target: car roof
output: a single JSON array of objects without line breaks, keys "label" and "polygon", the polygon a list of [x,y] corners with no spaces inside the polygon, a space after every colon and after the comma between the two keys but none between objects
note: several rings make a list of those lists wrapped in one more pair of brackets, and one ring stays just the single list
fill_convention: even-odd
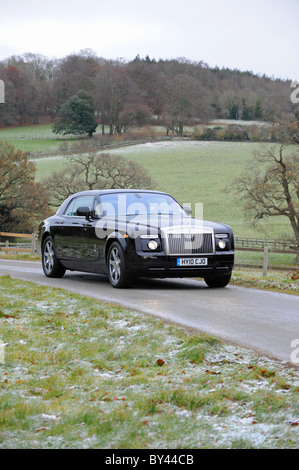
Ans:
[{"label": "car roof", "polygon": [[71,197],[83,195],[99,195],[111,193],[122,193],[133,192],[131,193],[140,192],[151,193],[166,194],[168,194],[164,192],[155,190],[135,189],[104,189],[100,190],[88,190],[75,193],[69,197]]},{"label": "car roof", "polygon": [[169,194],[161,191],[152,190],[134,189],[104,189],[102,190],[88,190],[75,193],[71,195],[63,202],[59,208],[56,213],[58,214],[62,214],[69,203],[74,197],[83,196],[94,196],[94,197],[106,194],[129,193],[137,193],[135,192],[144,193]]}]

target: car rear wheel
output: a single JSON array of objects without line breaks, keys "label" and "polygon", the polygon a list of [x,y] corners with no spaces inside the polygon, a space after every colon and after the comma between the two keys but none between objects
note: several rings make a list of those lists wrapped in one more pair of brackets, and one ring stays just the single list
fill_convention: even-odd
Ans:
[{"label": "car rear wheel", "polygon": [[54,245],[52,238],[49,235],[45,240],[42,247],[42,263],[44,274],[48,277],[58,278],[63,276],[66,270],[57,259],[55,254]]},{"label": "car rear wheel", "polygon": [[231,277],[231,274],[223,276],[212,278],[204,278],[205,283],[210,287],[215,288],[223,287],[227,286],[230,281]]},{"label": "car rear wheel", "polygon": [[132,284],[132,279],[128,272],[126,260],[122,248],[118,242],[113,242],[109,248],[108,253],[107,259],[108,277],[110,282],[112,286],[116,288],[121,288],[128,287]]}]

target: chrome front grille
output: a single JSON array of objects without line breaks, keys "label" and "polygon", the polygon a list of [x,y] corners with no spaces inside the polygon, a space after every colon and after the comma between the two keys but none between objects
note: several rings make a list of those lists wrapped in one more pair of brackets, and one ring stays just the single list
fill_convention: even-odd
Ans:
[{"label": "chrome front grille", "polygon": [[208,254],[214,254],[214,238],[212,230],[198,231],[186,230],[174,231],[171,229],[164,229],[163,232],[164,243],[164,247],[166,254],[171,255],[185,255]]}]

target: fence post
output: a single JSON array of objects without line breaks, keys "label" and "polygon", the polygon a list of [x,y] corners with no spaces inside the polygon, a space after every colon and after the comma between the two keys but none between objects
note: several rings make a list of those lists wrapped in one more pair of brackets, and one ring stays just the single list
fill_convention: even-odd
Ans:
[{"label": "fence post", "polygon": [[31,255],[34,255],[36,251],[36,234],[34,233],[32,233],[31,248]]},{"label": "fence post", "polygon": [[263,276],[265,277],[267,276],[268,266],[268,258],[269,248],[266,246],[264,246],[264,251],[263,268]]}]

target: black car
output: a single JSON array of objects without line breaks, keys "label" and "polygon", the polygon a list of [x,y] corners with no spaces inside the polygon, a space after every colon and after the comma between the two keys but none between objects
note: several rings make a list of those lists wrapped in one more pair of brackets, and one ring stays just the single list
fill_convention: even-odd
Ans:
[{"label": "black car", "polygon": [[138,277],[172,278],[185,277],[203,278],[209,287],[224,287],[229,283],[234,261],[234,245],[233,232],[230,226],[206,221],[191,217],[190,213],[168,194],[156,191],[136,190],[94,190],[76,193],[65,200],[55,215],[44,220],[39,229],[38,238],[43,270],[47,277],[62,277],[67,269],[108,275],[111,286],[119,288],[129,286]]}]

